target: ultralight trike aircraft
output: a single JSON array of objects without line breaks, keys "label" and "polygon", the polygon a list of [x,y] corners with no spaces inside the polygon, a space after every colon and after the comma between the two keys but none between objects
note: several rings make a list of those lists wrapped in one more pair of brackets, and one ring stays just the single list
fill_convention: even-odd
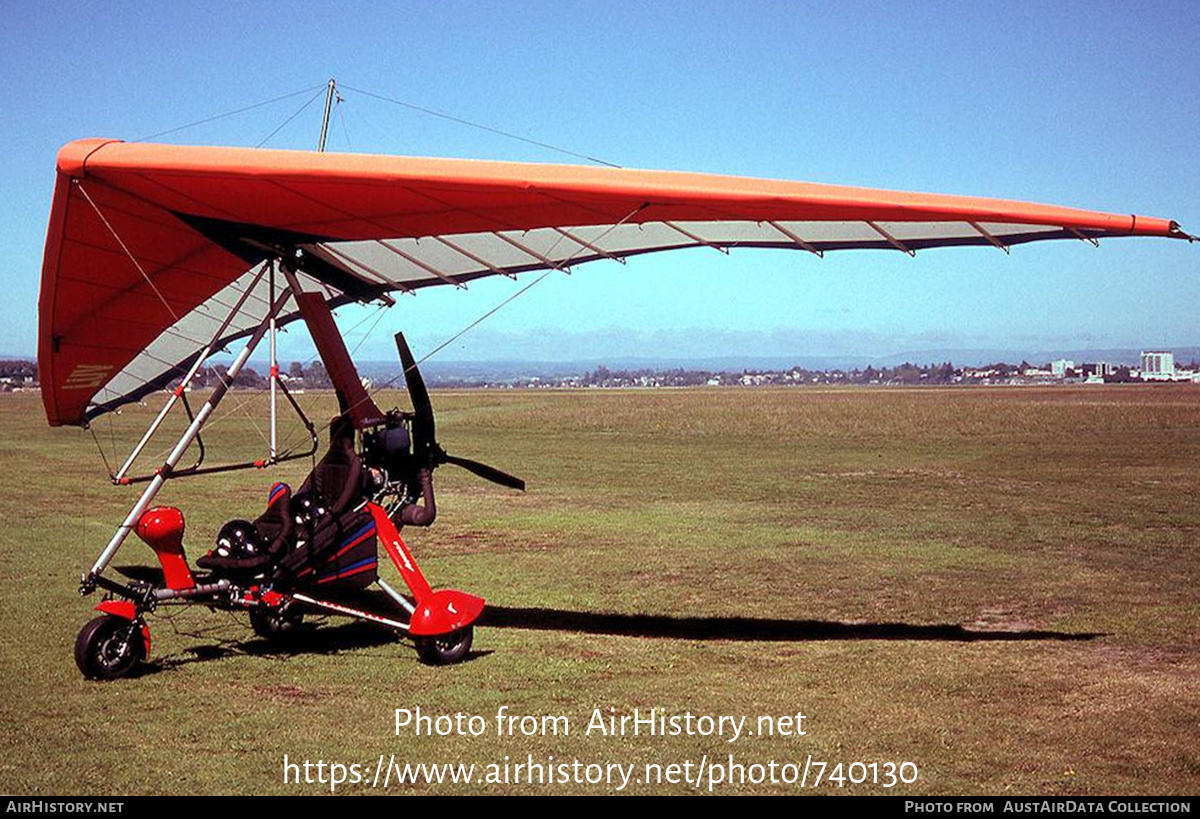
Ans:
[{"label": "ultralight trike aircraft", "polygon": [[[523,490],[522,481],[481,463],[447,455],[437,443],[430,398],[403,336],[396,339],[414,410],[380,412],[360,380],[330,311],[344,304],[382,302],[432,286],[464,287],[475,278],[568,270],[576,264],[690,247],[795,249],[817,256],[841,249],[881,249],[910,253],[937,246],[978,245],[1008,252],[1013,245],[1042,240],[1146,236],[1191,239],[1174,221],[1008,201],[682,173],[607,168],[134,143],[89,138],[61,149],[41,282],[38,354],[44,404],[50,425],[88,426],[100,416],[165,389],[164,406],[111,480],[117,486],[145,485],[141,495],[80,583],[81,594],[107,593],[75,644],[76,663],[88,678],[122,678],[150,656],[149,616],[161,605],[187,603],[248,612],[254,631],[269,638],[291,633],[305,612],[335,613],[373,622],[413,639],[424,662],[453,663],[467,655],[484,600],[461,591],[431,589],[399,533],[403,524],[428,524],[435,513],[430,472],[444,463],[457,464],[499,484]],[[280,449],[275,436],[277,395],[299,410],[278,370],[274,337],[280,325],[303,320],[336,389],[340,413],[329,426],[329,448],[301,486],[271,485],[265,510],[255,521],[235,520],[222,527],[212,550],[190,567],[183,547],[184,519],[179,509],[151,505],[169,481],[241,468],[270,468],[287,460],[316,455],[321,434],[306,418],[311,446],[301,451]],[[270,355],[271,437],[267,455],[251,463],[206,466],[200,432],[257,346],[266,337]],[[150,545],[162,567],[161,579],[115,581],[104,573],[131,532]],[[144,475],[134,470],[148,443],[177,406],[186,414],[187,426],[161,464]],[[186,393],[209,358],[242,338],[245,343],[203,405],[193,411]],[[396,603],[394,613],[345,603],[337,592],[373,583]],[[411,592],[403,596],[377,574],[379,541]]]}]

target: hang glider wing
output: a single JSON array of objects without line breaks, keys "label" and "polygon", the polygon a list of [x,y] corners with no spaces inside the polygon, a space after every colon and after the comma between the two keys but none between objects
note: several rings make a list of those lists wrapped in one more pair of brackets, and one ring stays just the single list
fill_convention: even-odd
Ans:
[{"label": "hang glider wing", "polygon": [[[48,419],[52,425],[78,425],[167,385],[184,374],[215,336],[218,347],[248,333],[262,321],[271,297],[264,263],[281,255],[298,263],[301,288],[322,294],[333,306],[441,285],[463,285],[474,279],[696,246],[786,248],[815,253],[861,247],[907,252],[953,245],[1009,246],[1037,240],[1148,236],[1188,238],[1173,221],[1017,202],[671,172],[457,160],[141,144],[98,139],[72,142],[61,150],[44,260],[39,309],[39,369]],[[300,316],[292,299],[282,309],[281,324]]]}]

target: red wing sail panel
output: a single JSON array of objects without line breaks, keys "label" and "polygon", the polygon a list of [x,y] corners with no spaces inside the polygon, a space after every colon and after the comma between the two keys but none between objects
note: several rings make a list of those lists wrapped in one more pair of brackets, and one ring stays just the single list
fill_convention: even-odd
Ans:
[{"label": "red wing sail panel", "polygon": [[[1145,236],[1189,238],[1170,220],[998,200],[682,173],[590,167],[165,145],[83,139],[62,148],[43,266],[39,312],[39,368],[49,423],[74,425],[156,390],[183,374],[247,290],[246,305],[220,337],[225,343],[257,326],[269,305],[268,277],[258,275],[261,264],[281,251],[299,252],[305,260],[298,278],[305,292],[319,293],[331,306],[429,286],[458,285],[480,277],[575,265],[591,261],[695,246],[785,248],[817,253],[856,248],[906,251],[959,244],[1003,247],[1039,240]],[[284,309],[281,324],[300,317],[294,298]]]}]

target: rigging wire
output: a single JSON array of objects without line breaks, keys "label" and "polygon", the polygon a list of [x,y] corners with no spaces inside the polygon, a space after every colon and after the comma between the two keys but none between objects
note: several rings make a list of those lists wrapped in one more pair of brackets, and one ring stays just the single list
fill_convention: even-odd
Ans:
[{"label": "rigging wire", "polygon": [[[75,180],[75,185],[146,282],[173,318],[175,323],[162,332],[186,341],[200,349],[206,346],[206,342],[188,335],[177,328],[180,323],[180,318],[140,263],[121,236],[89,194],[80,180]],[[143,350],[141,354],[165,366],[168,371],[175,371],[182,375],[186,373],[186,368],[157,357]],[[232,306],[223,302],[214,295],[209,300],[232,310]],[[235,286],[236,280],[226,288],[239,293]],[[254,282],[250,286],[250,297],[255,297],[253,293]],[[128,367],[121,367],[120,373],[127,373]]]},{"label": "rigging wire", "polygon": [[[475,122],[443,112],[343,84],[343,89],[431,116],[464,125],[594,163],[614,168],[622,166],[605,160]],[[262,147],[317,100],[328,85],[314,86],[143,137],[137,141],[144,141],[259,108],[315,90],[311,97],[255,146]],[[414,367],[419,366],[548,277],[554,270],[566,268],[570,262],[569,257],[539,276],[452,335],[414,363]],[[83,194],[173,317],[174,311],[88,195],[81,187]],[[246,408],[254,398],[249,396],[223,418],[244,412],[261,438],[266,439]],[[379,324],[385,312],[381,305],[374,322],[351,352],[355,354]],[[337,108],[347,146],[352,148],[344,113],[341,108],[344,98],[339,94],[336,98]],[[408,373],[404,370],[371,391],[371,395],[391,386]],[[601,237],[627,221],[645,206],[641,206],[612,226]],[[92,435],[107,469],[111,472],[103,448],[93,430]],[[371,318],[369,314],[352,327],[350,333]],[[211,429],[222,419],[212,419],[207,426]],[[317,359],[315,355],[307,359],[305,365]],[[113,432],[110,418],[110,435]],[[115,438],[112,443],[115,454]]]},{"label": "rigging wire", "polygon": [[[356,93],[434,117],[439,118],[594,163],[615,168],[622,167],[615,163],[545,142],[509,132],[499,128],[476,122],[448,113],[351,86],[341,84],[339,88]],[[157,132],[138,137],[135,141],[141,142],[155,139],[264,107],[311,92],[316,92],[313,97],[255,147],[260,147],[272,138],[316,100],[327,87],[325,82],[304,88]],[[345,124],[344,114],[339,111],[342,120],[343,134],[349,147],[353,150]],[[341,103],[343,99],[339,97],[336,102]]]},{"label": "rigging wire", "polygon": [[[359,340],[351,352],[351,357],[358,352],[361,347],[378,326],[386,312],[387,305],[380,305],[376,310],[376,315],[374,323],[367,330]],[[366,318],[356,324],[347,334],[351,333],[365,322]]]},{"label": "rigging wire", "polygon": [[[556,270],[562,270],[568,267],[574,257],[583,251],[585,247],[581,246],[571,256],[559,261],[557,266],[546,270],[537,278],[501,302],[418,360],[414,362],[414,367],[424,362],[485,320],[543,280]],[[610,233],[627,222],[646,207],[649,203],[637,206],[620,220],[611,225],[596,238],[592,243],[598,243]],[[555,242],[555,247],[565,236]]]},{"label": "rigging wire", "polygon": [[[474,320],[414,363],[413,370],[437,353],[448,346],[520,296],[527,292],[554,272],[553,268],[545,271],[539,276]],[[368,399],[393,385],[402,378],[406,377],[410,369],[404,369],[399,373],[368,392]],[[375,323],[367,334],[374,330],[383,314],[382,309]],[[355,353],[362,342],[360,339],[359,345],[355,347]]]},{"label": "rigging wire", "polygon": [[353,151],[353,146],[351,142],[342,105],[345,99],[338,95],[335,110],[341,124],[348,150]]},{"label": "rigging wire", "polygon": [[[219,416],[209,418],[205,425],[205,429],[210,432],[215,427],[227,420],[236,416],[249,416],[248,406],[258,400],[258,392],[253,392]],[[344,335],[350,335],[374,317],[375,322],[354,349],[355,353],[369,335],[378,325],[386,311],[386,305],[379,305],[374,313],[369,312],[349,329]],[[286,450],[303,434],[307,435],[307,429],[293,427],[290,434],[282,440],[280,450]],[[150,460],[160,460],[173,449],[173,444],[165,448]],[[311,411],[316,404],[316,401],[298,401],[304,409]],[[320,358],[319,354],[315,353],[300,363],[305,366]],[[265,439],[260,429],[259,435]],[[251,417],[251,424],[255,423]]]},{"label": "rigging wire", "polygon": [[[248,420],[251,425],[258,434],[261,440],[267,447],[269,452],[270,446],[270,441],[266,434],[264,433],[255,419],[254,414],[249,411],[249,409],[245,409],[242,413],[244,417]],[[238,408],[246,407],[249,402],[243,402]]]},{"label": "rigging wire", "polygon": [[[583,246],[564,259],[559,261],[556,266],[543,271],[542,274],[505,299],[454,334],[419,359],[414,361],[412,368],[404,368],[400,374],[388,380],[370,392],[368,397],[394,384],[408,373],[409,369],[414,369],[448,346],[513,301],[527,292],[556,271],[566,269],[574,257],[584,250]],[[627,222],[650,204],[645,203],[633,209],[628,214],[601,233],[593,242],[598,243],[613,231]]]},{"label": "rigging wire", "polygon": [[312,97],[290,116],[286,119],[254,147],[261,148],[272,138],[305,110],[317,99],[321,96],[323,91],[319,90]]},{"label": "rigging wire", "polygon": [[342,84],[342,89],[356,93],[422,113],[512,139],[598,164],[614,168],[621,168],[618,164],[537,140],[525,137],[490,126],[468,120],[447,113]]},{"label": "rigging wire", "polygon": [[87,531],[88,523],[88,510],[92,508],[89,496],[89,483],[85,479],[85,472],[79,471],[79,490],[75,497],[80,502],[76,503],[79,519],[78,529],[77,527],[79,544],[85,546],[89,543]]},{"label": "rigging wire", "polygon": [[76,187],[81,193],[105,226],[134,265],[137,270],[167,310],[177,324],[179,320],[178,315],[149,276],[106,217],[90,196],[80,180],[76,179],[74,181]]},{"label": "rigging wire", "polygon": [[[360,327],[374,316],[374,321],[350,352],[351,357],[356,354],[363,344],[377,328],[387,310],[387,304],[380,304],[375,309],[374,313],[369,312],[352,327],[342,335],[349,337]],[[284,438],[280,448],[287,449],[300,437],[301,433],[307,434],[307,430],[293,427],[288,435]],[[302,368],[317,359],[319,354],[314,354],[302,363]],[[308,402],[310,411],[316,402]]]},{"label": "rigging wire", "polygon": [[420,359],[414,362],[414,368],[445,348],[487,319],[504,307],[542,281],[554,272],[554,268],[543,271],[541,275],[499,303],[494,307],[467,325],[440,344]]},{"label": "rigging wire", "polygon": [[141,142],[146,141],[242,113],[262,107],[325,87],[324,82],[320,85],[306,88],[294,92],[256,103],[231,111],[218,114],[193,122],[141,137],[134,141]]},{"label": "rigging wire", "polygon": [[[93,424],[88,424],[86,427],[95,443],[106,470],[110,476],[115,474],[110,465],[108,459],[101,443],[96,434]],[[112,442],[113,451],[115,456],[116,450],[115,437]],[[111,434],[111,423],[109,427]]]}]

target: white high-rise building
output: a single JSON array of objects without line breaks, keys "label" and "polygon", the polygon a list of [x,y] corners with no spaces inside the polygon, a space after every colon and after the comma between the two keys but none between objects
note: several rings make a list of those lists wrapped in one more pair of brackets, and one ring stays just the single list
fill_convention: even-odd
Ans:
[{"label": "white high-rise building", "polygon": [[1175,366],[1173,352],[1169,351],[1142,351],[1141,356],[1142,379],[1147,380],[1172,380],[1175,376]]},{"label": "white high-rise building", "polygon": [[1075,364],[1074,360],[1061,359],[1050,362],[1051,373],[1057,377],[1065,377],[1067,370],[1075,369]]}]

